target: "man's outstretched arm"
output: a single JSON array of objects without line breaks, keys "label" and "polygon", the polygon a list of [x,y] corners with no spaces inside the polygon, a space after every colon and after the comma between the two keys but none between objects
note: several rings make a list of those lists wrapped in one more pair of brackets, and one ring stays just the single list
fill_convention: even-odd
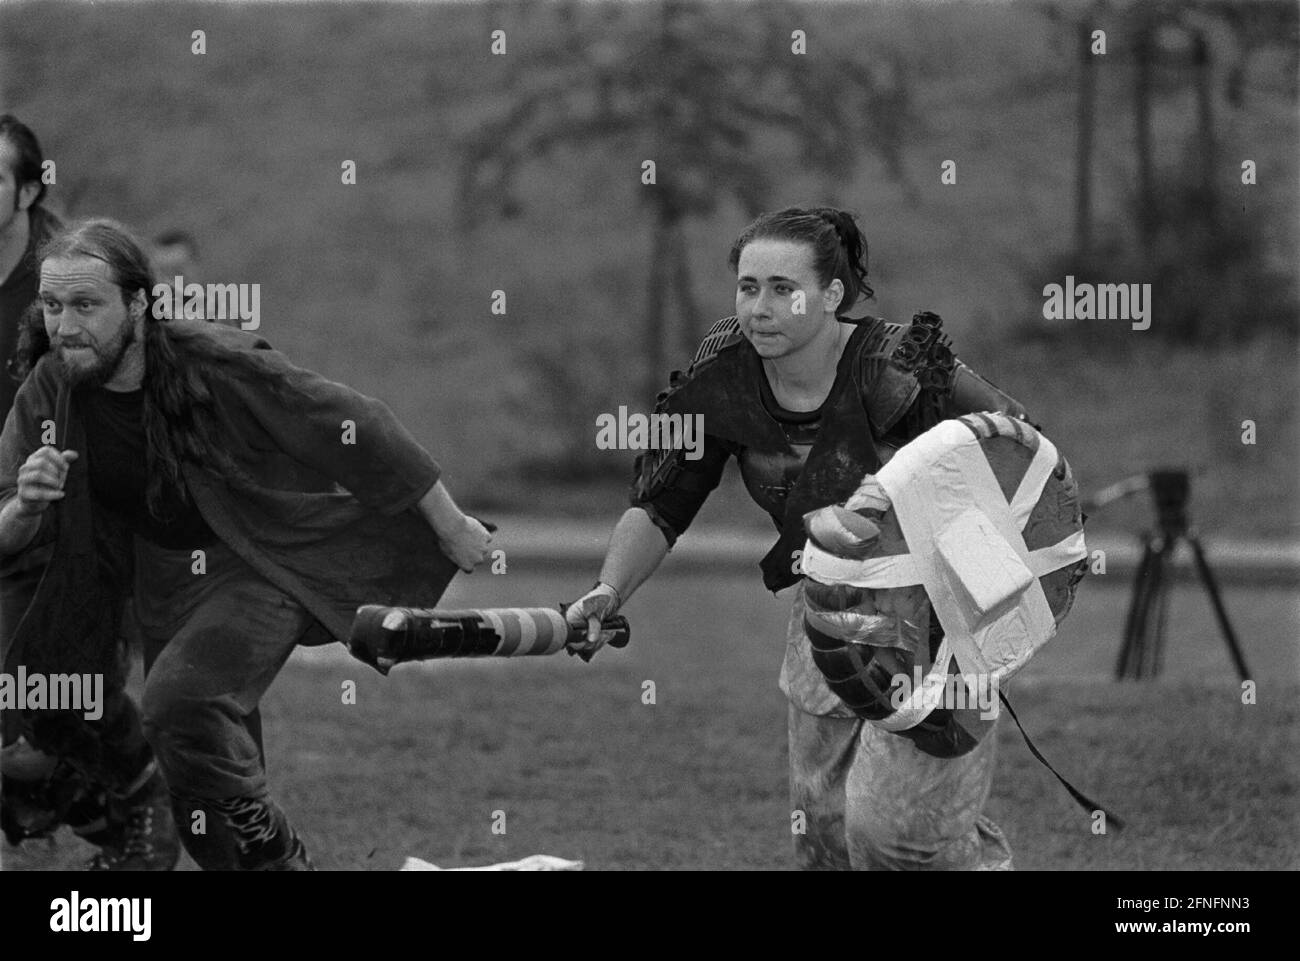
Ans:
[{"label": "man's outstretched arm", "polygon": [[463,571],[467,573],[472,571],[476,565],[486,560],[492,537],[490,532],[476,519],[464,513],[457,507],[441,480],[438,480],[418,502],[418,508],[437,536],[443,553]]}]

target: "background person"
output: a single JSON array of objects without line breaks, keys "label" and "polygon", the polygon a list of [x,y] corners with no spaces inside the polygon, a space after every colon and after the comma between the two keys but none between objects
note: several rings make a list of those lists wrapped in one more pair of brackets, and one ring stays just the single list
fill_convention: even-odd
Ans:
[{"label": "background person", "polygon": [[185,283],[203,283],[197,242],[191,234],[181,229],[170,229],[157,234],[153,239],[150,251],[150,258],[156,278],[162,283],[171,284],[176,276],[182,277]]}]

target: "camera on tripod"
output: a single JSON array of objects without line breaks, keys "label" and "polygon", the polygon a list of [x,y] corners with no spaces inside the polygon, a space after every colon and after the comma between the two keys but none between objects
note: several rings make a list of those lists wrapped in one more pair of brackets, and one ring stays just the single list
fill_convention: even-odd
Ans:
[{"label": "camera on tripod", "polygon": [[[1178,544],[1185,540],[1191,548],[1198,575],[1209,597],[1231,657],[1241,680],[1247,680],[1248,672],[1238,641],[1229,621],[1218,586],[1199,539],[1191,527],[1188,512],[1191,473],[1184,469],[1165,468],[1128,478],[1103,490],[1087,504],[1088,509],[1094,511],[1116,500],[1144,490],[1152,492],[1158,528],[1142,533],[1143,551],[1136,571],[1123,641],[1116,666],[1116,679],[1154,677],[1161,671],[1170,591],[1170,565]],[[1153,609],[1156,622],[1150,624]]]}]

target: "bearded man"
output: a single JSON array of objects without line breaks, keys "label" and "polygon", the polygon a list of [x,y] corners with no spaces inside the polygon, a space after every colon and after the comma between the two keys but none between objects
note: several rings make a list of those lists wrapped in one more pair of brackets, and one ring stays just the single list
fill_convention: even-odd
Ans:
[{"label": "bearded man", "polygon": [[[485,559],[492,537],[482,524],[460,511],[440,480],[440,468],[382,403],[294,365],[254,334],[200,322],[160,319],[152,301],[153,278],[140,243],[116,222],[95,219],[64,229],[39,250],[39,297],[51,346],[20,390],[0,441],[0,559],[53,545],[39,588],[19,624],[6,626],[6,663],[34,672],[112,672],[114,626],[128,583],[145,645],[146,675],[142,726],[170,790],[173,812],[187,851],[205,869],[310,870],[305,846],[269,793],[255,723],[257,704],[296,645],[346,640],[352,614],[360,603],[425,604],[439,597],[456,570],[470,571]],[[25,712],[26,737],[35,746],[62,756],[80,750],[91,722],[64,710]]]}]

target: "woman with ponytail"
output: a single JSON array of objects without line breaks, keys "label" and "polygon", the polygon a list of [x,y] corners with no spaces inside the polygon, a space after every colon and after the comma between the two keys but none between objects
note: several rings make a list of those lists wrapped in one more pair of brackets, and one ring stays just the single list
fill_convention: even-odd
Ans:
[{"label": "woman with ponytail", "polygon": [[813,661],[803,624],[804,592],[799,566],[804,514],[843,501],[898,448],[942,420],[973,410],[997,410],[1023,417],[1023,408],[953,357],[935,314],[920,313],[906,326],[870,317],[851,319],[848,313],[873,296],[867,273],[867,244],[853,215],[834,207],[790,208],[760,215],[731,245],[729,263],[736,274],[736,314],[711,327],[687,372],[675,372],[655,411],[703,417],[704,450],[651,449],[637,459],[630,508],[616,525],[597,585],[567,609],[571,623],[589,627],[585,644],[574,651],[588,659],[603,643],[598,621],[613,614],[655,570],[719,482],[728,459],[736,456],[747,491],[778,527],[779,539],[761,563],[765,587],[773,591],[796,587],[780,686],[788,698],[792,809],[803,812],[807,831],[794,835],[798,865],[807,869],[1010,868],[1010,852],[999,828],[980,814],[993,775],[995,738],[989,737],[964,756],[941,758],[922,752],[910,741],[866,723],[833,694]]}]

